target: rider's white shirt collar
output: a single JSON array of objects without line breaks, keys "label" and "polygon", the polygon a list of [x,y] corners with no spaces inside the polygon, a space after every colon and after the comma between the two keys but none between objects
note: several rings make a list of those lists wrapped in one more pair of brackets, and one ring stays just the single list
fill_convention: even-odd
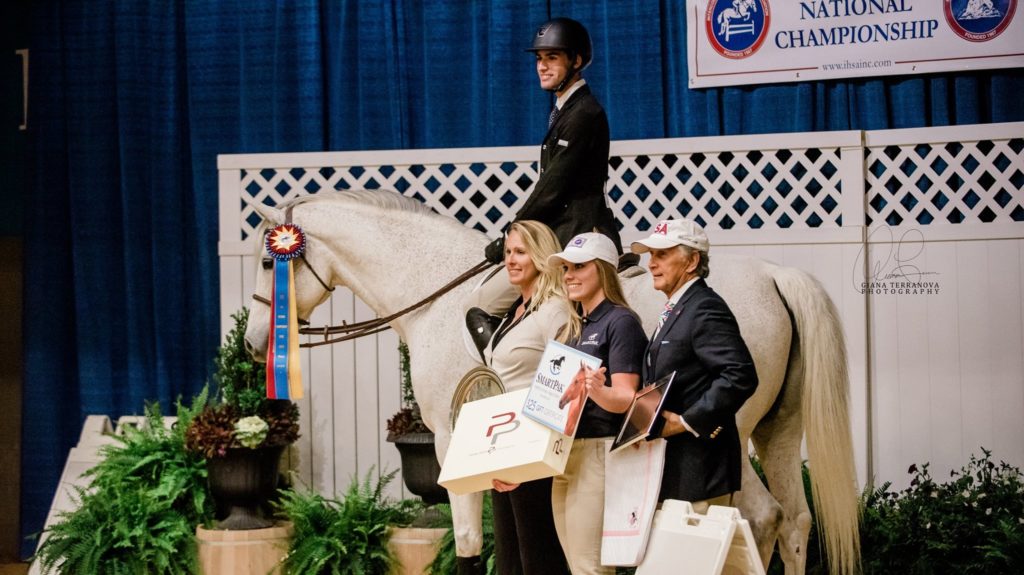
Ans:
[{"label": "rider's white shirt collar", "polygon": [[571,95],[581,87],[587,84],[586,83],[585,79],[581,79],[575,83],[559,97],[556,100],[555,106],[560,110],[561,110],[565,103],[571,96]]}]

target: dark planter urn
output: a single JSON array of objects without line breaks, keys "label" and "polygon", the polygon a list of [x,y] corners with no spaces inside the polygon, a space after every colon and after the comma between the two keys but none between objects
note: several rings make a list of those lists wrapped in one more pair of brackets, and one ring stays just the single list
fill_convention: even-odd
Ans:
[{"label": "dark planter urn", "polygon": [[275,493],[278,482],[278,465],[285,446],[276,446],[253,449],[243,448],[229,449],[224,457],[216,457],[207,460],[208,479],[211,493],[219,509],[227,509],[227,517],[217,523],[217,528],[225,530],[247,530],[273,527],[273,521],[265,517],[263,507]]},{"label": "dark planter urn", "polygon": [[389,437],[389,441],[393,441],[400,453],[403,479],[408,491],[422,498],[425,503],[430,505],[449,502],[448,491],[436,483],[440,473],[440,466],[437,460],[433,433],[408,433],[397,437]]}]

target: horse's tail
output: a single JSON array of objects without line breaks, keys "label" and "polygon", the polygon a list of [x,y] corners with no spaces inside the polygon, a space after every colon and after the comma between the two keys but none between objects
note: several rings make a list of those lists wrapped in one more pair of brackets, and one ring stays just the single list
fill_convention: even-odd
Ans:
[{"label": "horse's tail", "polygon": [[852,574],[858,572],[860,555],[858,498],[849,411],[849,381],[844,337],[837,310],[822,286],[811,276],[795,268],[776,267],[772,274],[777,287],[793,316],[803,365],[802,404],[801,408],[805,431],[814,506],[833,574]]}]

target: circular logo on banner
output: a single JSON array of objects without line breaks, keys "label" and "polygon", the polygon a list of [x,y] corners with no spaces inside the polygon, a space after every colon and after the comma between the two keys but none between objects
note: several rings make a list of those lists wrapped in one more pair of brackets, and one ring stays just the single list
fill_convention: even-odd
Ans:
[{"label": "circular logo on banner", "polygon": [[301,229],[296,224],[281,224],[271,229],[266,237],[266,245],[269,255],[275,259],[285,261],[298,257],[303,253],[305,246],[305,236]]},{"label": "circular logo on banner", "polygon": [[709,3],[705,16],[706,34],[709,42],[715,51],[726,58],[739,59],[748,57],[758,50],[767,36],[770,20],[770,8],[768,0],[713,0]]},{"label": "circular logo on banner", "polygon": [[944,0],[943,8],[946,20],[952,31],[963,39],[973,42],[982,42],[990,40],[1000,35],[1007,27],[1011,21],[1016,8],[1017,0]]}]

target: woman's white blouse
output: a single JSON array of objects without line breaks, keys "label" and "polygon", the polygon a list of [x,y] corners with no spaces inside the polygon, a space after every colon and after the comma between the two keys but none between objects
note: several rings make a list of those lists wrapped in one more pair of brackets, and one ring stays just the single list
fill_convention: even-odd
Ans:
[{"label": "woman's white blouse", "polygon": [[555,339],[569,319],[567,305],[559,297],[551,297],[531,312],[505,334],[496,347],[492,347],[494,342],[485,349],[486,363],[495,370],[507,392],[524,388],[530,385],[547,344],[550,340]]}]

